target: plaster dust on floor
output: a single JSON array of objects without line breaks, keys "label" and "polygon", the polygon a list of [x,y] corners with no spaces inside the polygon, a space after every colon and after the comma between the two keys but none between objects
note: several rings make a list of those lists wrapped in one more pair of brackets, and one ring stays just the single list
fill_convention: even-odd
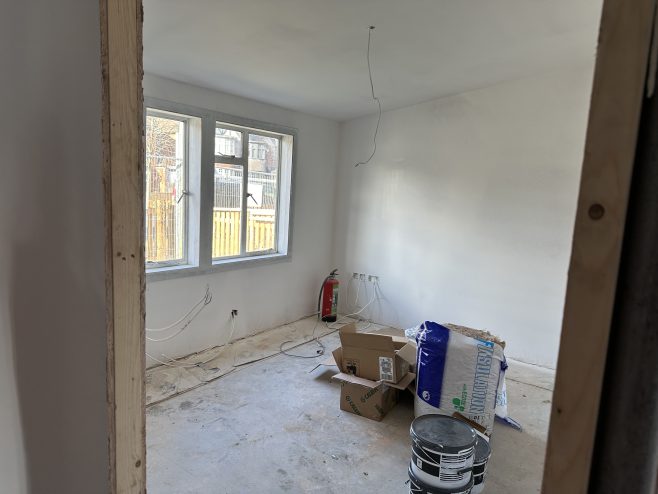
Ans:
[{"label": "plaster dust on floor", "polygon": [[[243,365],[218,379],[147,408],[148,491],[152,494],[333,493],[408,493],[407,470],[410,459],[409,427],[413,418],[413,399],[405,392],[399,404],[379,423],[339,410],[339,385],[329,380],[337,369],[317,365],[324,357],[304,359],[278,354],[278,343],[274,356]],[[491,443],[493,452],[488,469],[485,492],[493,494],[526,494],[540,492],[544,454],[551,403],[554,371],[510,360],[507,383],[511,416],[524,425],[522,432],[496,422]],[[340,345],[338,335],[334,333],[320,338],[329,352]],[[314,355],[318,347],[314,341],[294,348],[295,354]]]},{"label": "plaster dust on floor", "polygon": [[[317,320],[315,316],[311,316],[238,340],[227,345],[213,347],[180,359],[176,362],[168,361],[166,355],[153,355],[166,365],[159,365],[146,370],[146,405],[151,405],[203,385],[227,374],[244,365],[281,353],[282,346],[285,351],[292,351],[299,345],[336,331],[331,326]],[[385,327],[375,324],[369,324],[369,331],[381,330]],[[345,317],[345,322],[353,320]]]}]

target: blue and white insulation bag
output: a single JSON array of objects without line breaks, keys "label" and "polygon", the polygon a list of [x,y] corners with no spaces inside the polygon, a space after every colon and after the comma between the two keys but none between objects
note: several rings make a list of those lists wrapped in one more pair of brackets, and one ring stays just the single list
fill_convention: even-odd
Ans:
[{"label": "blue and white insulation bag", "polygon": [[456,412],[481,425],[486,431],[487,436],[491,436],[496,410],[498,388],[504,384],[504,371],[507,367],[502,346],[494,342],[465,335],[434,322],[427,321],[420,326],[416,334],[417,350],[417,363],[416,394],[414,407],[416,417],[427,414],[435,413],[450,415]]}]

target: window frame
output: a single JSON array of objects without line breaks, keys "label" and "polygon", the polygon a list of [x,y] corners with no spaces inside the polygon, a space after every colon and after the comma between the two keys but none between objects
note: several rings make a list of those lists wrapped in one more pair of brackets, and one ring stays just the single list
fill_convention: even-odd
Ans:
[{"label": "window frame", "polygon": [[[190,116],[166,110],[152,108],[144,106],[144,139],[146,139],[147,118],[150,116],[178,121],[184,124],[183,129],[184,134],[183,147],[183,157],[184,161],[183,170],[183,196],[182,198],[184,210],[183,242],[182,249],[182,257],[178,259],[163,261],[156,261],[148,262],[145,255],[145,269],[149,271],[161,268],[168,268],[187,265],[189,261],[189,223],[190,219],[189,210],[189,182],[190,160]],[[146,187],[148,171],[147,170],[147,160],[145,155],[144,164],[144,183],[145,191],[144,195],[145,201],[147,194]]]},{"label": "window frame", "polygon": [[[188,193],[185,198],[188,202],[187,211],[188,236],[186,249],[188,261],[183,264],[154,266],[145,264],[147,281],[156,281],[204,274],[282,262],[289,262],[292,256],[293,219],[295,191],[295,182],[298,141],[298,131],[294,128],[232,115],[218,111],[151,97],[144,97],[144,115],[151,110],[182,115],[199,121],[195,137],[188,131],[188,143],[194,138],[195,144],[190,147],[197,146],[196,159],[191,158],[188,151],[187,187]],[[277,200],[275,234],[275,248],[267,251],[246,252],[246,229],[243,236],[245,244],[244,255],[212,258],[212,225],[214,201],[215,147],[215,126],[243,132],[243,158],[223,158],[221,162],[234,163],[241,159],[245,160],[247,173],[243,173],[243,195],[247,192],[249,133],[279,138],[279,172],[277,176]]]},{"label": "window frame", "polygon": [[[222,121],[215,121],[215,127],[240,132],[242,141],[242,157],[227,157],[214,154],[214,160],[213,165],[218,162],[241,166],[243,170],[243,180],[242,184],[243,194],[241,205],[240,244],[240,253],[232,256],[211,257],[213,264],[232,259],[255,257],[279,254],[279,237],[281,200],[280,187],[282,174],[282,153],[284,136],[280,133],[244,126]],[[278,140],[278,156],[277,181],[276,185],[277,195],[275,210],[274,248],[251,252],[247,250],[248,206],[249,160],[250,146],[249,135],[259,135],[263,137],[274,138]]]}]

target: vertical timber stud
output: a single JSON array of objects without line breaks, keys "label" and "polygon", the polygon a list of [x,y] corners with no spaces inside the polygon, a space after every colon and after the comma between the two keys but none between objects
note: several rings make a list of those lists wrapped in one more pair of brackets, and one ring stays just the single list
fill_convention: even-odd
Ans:
[{"label": "vertical timber stud", "polygon": [[100,11],[103,99],[104,180],[106,220],[106,250],[107,342],[108,346],[107,377],[110,490],[112,494],[146,493],[144,386],[145,359],[144,348],[144,293],[143,162],[142,19],[142,0],[100,0]]},{"label": "vertical timber stud", "polygon": [[650,47],[655,0],[604,0],[580,188],[573,240],[561,339],[542,490],[543,494],[584,494],[588,492],[592,459],[607,351],[628,198]]},{"label": "vertical timber stud", "polygon": [[[604,384],[605,391],[602,395],[590,485],[590,491],[598,494],[633,493],[658,493],[658,364],[658,253],[658,147],[658,95],[651,93],[648,82],[648,95],[644,101],[631,187],[609,347]],[[652,63],[651,76],[655,82],[656,65]],[[655,62],[658,54],[654,51],[650,61]],[[654,50],[658,40],[654,39]]]}]

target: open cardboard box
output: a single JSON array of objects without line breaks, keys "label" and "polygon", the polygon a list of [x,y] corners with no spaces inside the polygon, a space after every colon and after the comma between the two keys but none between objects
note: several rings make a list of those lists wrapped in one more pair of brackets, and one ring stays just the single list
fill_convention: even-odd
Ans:
[{"label": "open cardboard box", "polygon": [[400,356],[399,351],[409,346],[408,340],[403,337],[372,333],[358,333],[353,322],[339,329],[341,344],[340,363],[337,357],[336,362],[340,364],[344,372],[355,376],[374,381],[382,381],[393,384],[398,383],[409,371],[411,363]]},{"label": "open cardboard box", "polygon": [[[406,344],[403,338],[367,333],[357,333],[354,323],[341,328],[341,344],[348,343],[348,347],[342,346],[334,350],[331,357],[320,365],[337,366],[340,372],[332,377],[332,381],[341,382],[340,408],[345,411],[377,421],[381,421],[389,410],[397,403],[398,391],[406,389],[415,379],[415,374],[409,371],[410,363],[400,357],[398,353]],[[384,377],[389,377],[392,369],[394,377],[401,376],[395,383],[381,379],[368,379],[354,374],[358,371],[365,371],[370,375],[379,375],[380,369],[379,356],[387,359],[384,369]],[[356,338],[352,335],[366,336],[366,338]],[[349,356],[345,356],[346,347]],[[343,335],[350,335],[345,340]],[[369,338],[372,336],[384,338]]]}]

